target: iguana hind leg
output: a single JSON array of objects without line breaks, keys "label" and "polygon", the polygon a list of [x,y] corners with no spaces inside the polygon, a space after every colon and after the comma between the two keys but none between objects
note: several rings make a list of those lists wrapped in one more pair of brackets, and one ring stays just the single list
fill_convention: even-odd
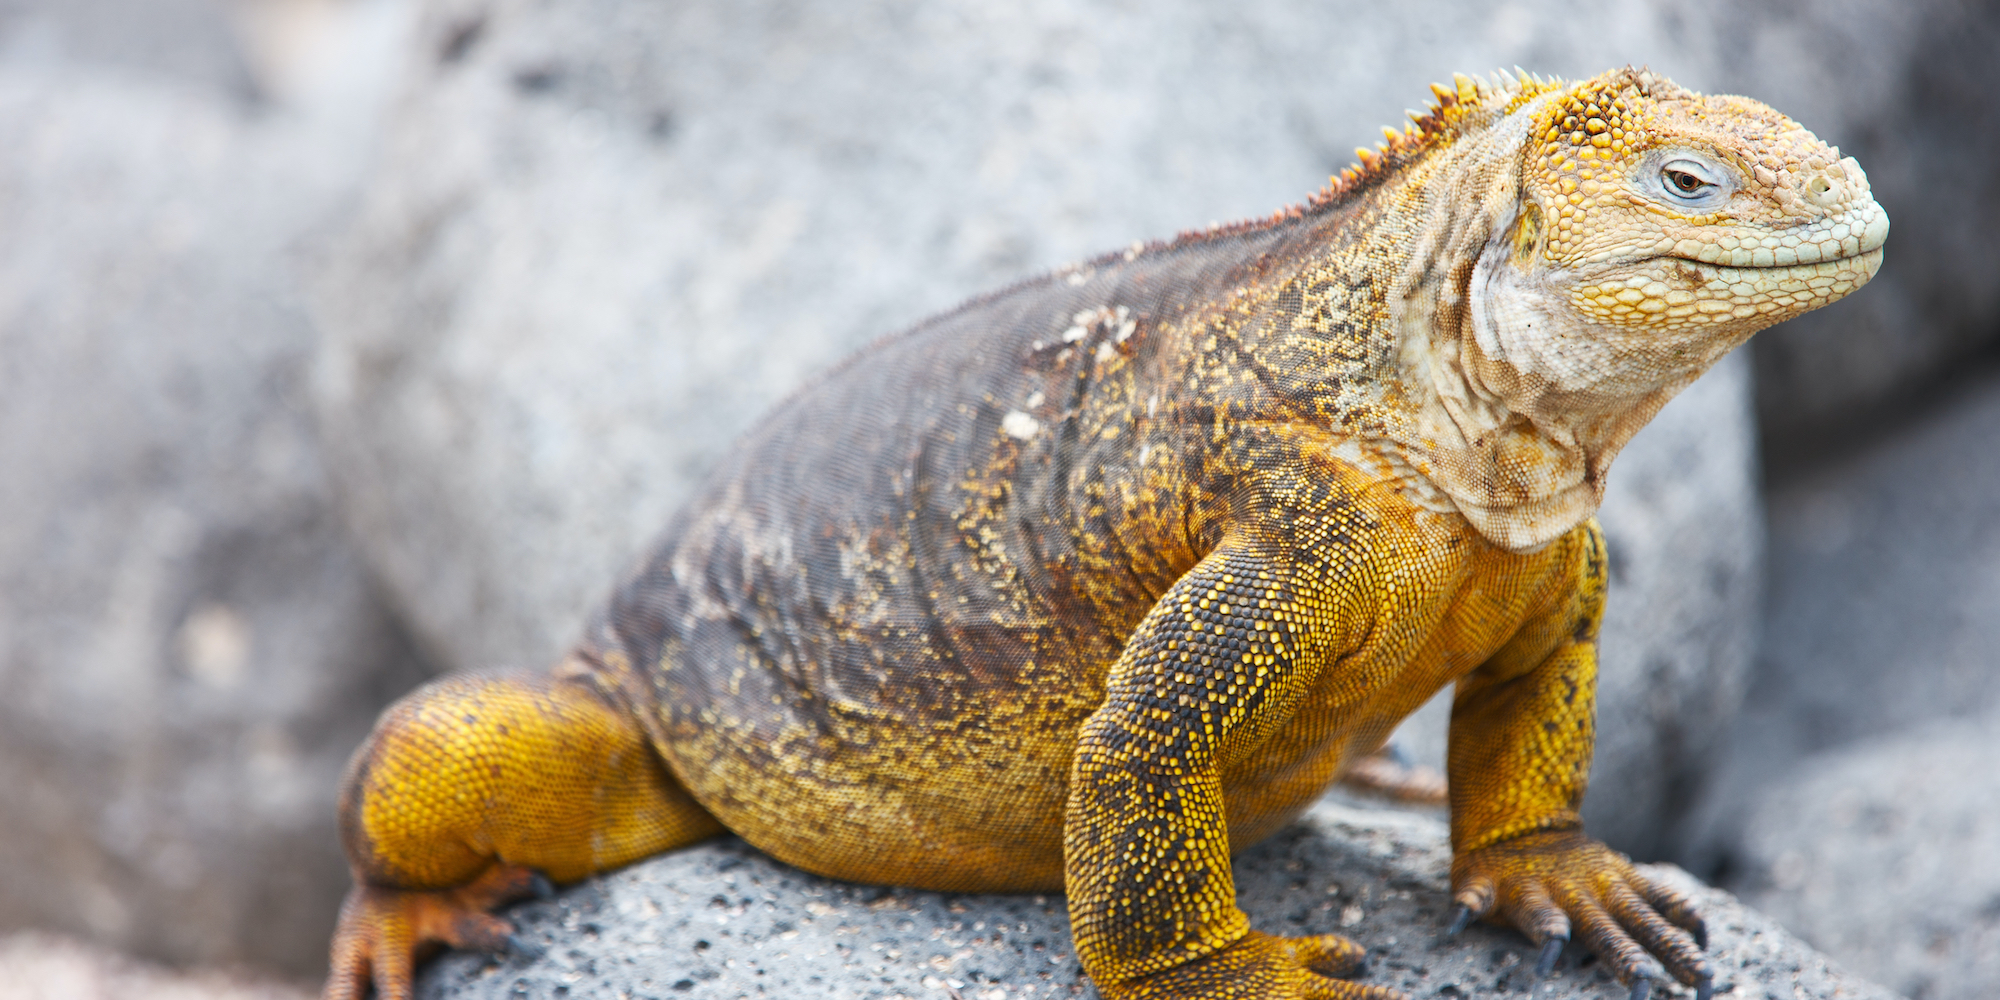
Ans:
[{"label": "iguana hind leg", "polygon": [[365,997],[371,982],[384,1000],[409,997],[412,966],[422,955],[443,945],[492,949],[506,945],[513,928],[488,911],[531,893],[540,875],[565,883],[720,833],[723,828],[669,772],[611,683],[572,659],[554,673],[456,676],[429,684],[388,709],[349,765],[341,801],[341,833],[355,878],[333,940],[326,1000]]}]

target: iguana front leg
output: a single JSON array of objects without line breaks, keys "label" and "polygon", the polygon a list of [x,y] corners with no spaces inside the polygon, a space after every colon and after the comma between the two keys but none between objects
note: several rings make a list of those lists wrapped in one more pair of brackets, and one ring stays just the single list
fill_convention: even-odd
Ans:
[{"label": "iguana front leg", "polygon": [[1706,931],[1689,901],[1639,875],[1627,858],[1582,833],[1579,812],[1594,744],[1596,641],[1606,587],[1602,535],[1594,521],[1582,527],[1575,586],[1566,590],[1553,608],[1527,623],[1505,647],[1459,683],[1452,716],[1448,757],[1455,898],[1460,905],[1453,932],[1475,915],[1509,922],[1543,947],[1536,975],[1545,975],[1573,933],[1609,964],[1638,1000],[1645,1000],[1665,969],[1706,1000],[1712,990],[1712,969],[1702,955]]},{"label": "iguana front leg", "polygon": [[1310,685],[1329,636],[1329,602],[1305,590],[1299,569],[1241,542],[1223,546],[1170,588],[1134,633],[1110,676],[1105,704],[1084,723],[1073,764],[1065,829],[1065,871],[1073,932],[1082,964],[1107,999],[1310,998],[1317,1000],[1402,1000],[1398,992],[1328,978],[1358,971],[1365,953],[1360,944],[1336,935],[1289,939],[1254,932],[1236,904],[1221,781],[1222,766],[1285,719]]}]

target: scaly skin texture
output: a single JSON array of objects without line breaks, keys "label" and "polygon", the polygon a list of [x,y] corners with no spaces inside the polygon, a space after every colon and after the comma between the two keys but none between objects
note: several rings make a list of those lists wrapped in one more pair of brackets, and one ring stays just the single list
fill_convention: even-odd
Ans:
[{"label": "scaly skin texture", "polygon": [[387,712],[352,768],[341,823],[358,885],[342,914],[326,996],[407,996],[412,952],[435,942],[491,947],[507,930],[484,910],[523,890],[529,870],[567,881],[729,829],[783,861],[836,878],[963,891],[1067,890],[1078,955],[1107,998],[1378,997],[1394,992],[1348,982],[1361,947],[1340,937],[1284,940],[1253,932],[1235,903],[1229,856],[1282,826],[1444,684],[1457,684],[1448,767],[1456,896],[1463,913],[1510,923],[1545,945],[1578,934],[1641,993],[1668,974],[1707,991],[1698,915],[1578,828],[1593,739],[1596,637],[1605,592],[1604,542],[1592,519],[1612,457],[1668,398],[1757,329],[1847,294],[1874,274],[1888,225],[1859,168],[1774,111],[1742,98],[1704,98],[1629,69],[1580,82],[1457,80],[1430,110],[1304,208],[1091,261],[983,298],[875,346],[793,397],[755,431],[677,520],[555,673],[443,680]]}]

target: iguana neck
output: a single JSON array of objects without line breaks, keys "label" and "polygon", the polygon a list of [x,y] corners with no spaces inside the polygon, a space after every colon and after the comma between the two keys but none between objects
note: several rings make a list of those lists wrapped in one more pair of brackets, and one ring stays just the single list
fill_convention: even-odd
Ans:
[{"label": "iguana neck", "polygon": [[1379,277],[1389,290],[1383,334],[1396,340],[1396,351],[1384,381],[1401,391],[1383,394],[1383,436],[1405,464],[1445,497],[1486,539],[1507,550],[1535,550],[1591,517],[1602,500],[1607,467],[1624,444],[1693,376],[1669,386],[1560,385],[1539,373],[1543,338],[1521,338],[1520,332],[1538,323],[1546,333],[1579,325],[1560,296],[1543,295],[1550,276],[1533,272],[1536,256],[1515,246],[1534,243],[1537,216],[1520,208],[1519,167],[1523,135],[1509,134],[1507,123],[1533,119],[1526,113],[1462,135],[1410,164],[1397,180],[1373,192],[1416,221],[1406,229],[1383,232],[1391,244],[1368,256],[1384,263]]}]

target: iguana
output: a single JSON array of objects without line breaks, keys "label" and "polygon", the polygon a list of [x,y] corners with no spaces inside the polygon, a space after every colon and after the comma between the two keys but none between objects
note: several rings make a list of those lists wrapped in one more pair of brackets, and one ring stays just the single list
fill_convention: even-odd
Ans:
[{"label": "iguana", "polygon": [[1512,924],[1546,950],[1578,935],[1641,998],[1668,976],[1711,993],[1702,922],[1690,904],[1581,831],[1578,811],[1592,750],[1596,640],[1606,585],[1605,541],[1593,519],[1613,456],[1666,401],[1754,331],[1851,293],[1879,268],[1888,223],[1857,164],[1763,103],[1693,93],[1629,67],[1580,82],[1461,78],[1303,207],[1097,258],[986,296],[874,345],[789,398],[717,470],[552,672],[446,677],[388,709],[346,774],[339,825],[356,883],[340,914],[325,997],[409,996],[413,955],[438,945],[502,948],[511,926],[488,911],[546,879],[565,883],[730,830],[782,861],[833,878],[967,892],[1066,891],[1077,956],[1106,998],[1395,998],[1395,990],[1353,982],[1365,949],[1340,935],[1283,939],[1253,931],[1234,901],[1230,854],[1278,830],[1444,684],[1456,684],[1448,762],[1455,929],[1474,916]]}]

